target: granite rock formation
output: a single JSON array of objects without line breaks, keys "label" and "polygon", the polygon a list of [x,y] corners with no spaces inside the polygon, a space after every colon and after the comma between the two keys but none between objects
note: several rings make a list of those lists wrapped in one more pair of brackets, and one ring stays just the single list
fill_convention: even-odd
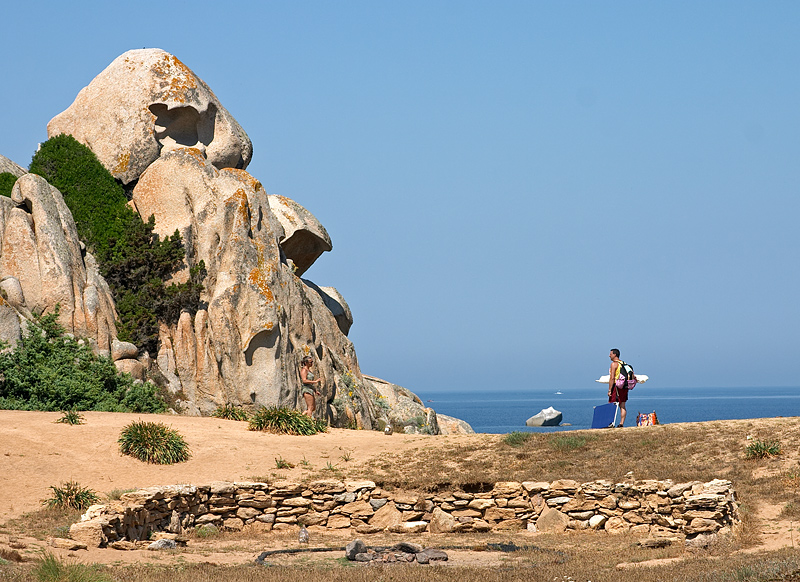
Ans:
[{"label": "granite rock formation", "polygon": [[85,252],[79,240],[73,218],[59,191],[36,174],[23,174],[14,185],[11,198],[0,197],[0,300],[1,339],[14,343],[20,336],[20,326],[31,314],[52,310],[56,305],[60,305],[60,322],[69,332],[95,341],[99,350],[108,353],[116,335],[114,303],[107,285],[98,270],[92,255]]},{"label": "granite rock formation", "polygon": [[140,49],[129,51],[118,57],[80,92],[71,106],[49,122],[47,130],[50,137],[63,133],[70,134],[91,149],[114,177],[126,184],[136,180],[141,174],[163,151],[184,147],[194,147],[203,152],[209,163],[217,167],[246,168],[252,156],[252,144],[243,129],[221,104],[207,85],[176,57],[160,49]]},{"label": "granite rock formation", "polygon": [[[203,292],[196,310],[183,312],[175,325],[161,324],[157,359],[116,338],[114,301],[93,259],[78,238],[72,216],[57,188],[0,156],[0,168],[18,176],[10,199],[0,197],[0,337],[16,342],[29,315],[61,306],[61,321],[70,332],[95,342],[98,350],[111,356],[119,369],[141,380],[152,379],[168,389],[175,411],[190,414],[209,414],[223,404],[303,408],[299,370],[302,357],[312,355],[316,374],[323,379],[315,415],[340,426],[382,430],[393,423],[402,423],[408,432],[439,433],[436,414],[406,389],[361,374],[353,345],[347,337],[353,318],[348,304],[337,290],[301,277],[323,253],[332,249],[331,237],[310,211],[288,197],[269,195],[259,181],[244,170],[253,154],[249,137],[202,80],[175,57],[159,49],[141,49],[122,54],[79,93],[72,105],[48,123],[48,135],[68,133],[89,147],[112,174],[127,187],[131,205],[145,220],[154,215],[156,232],[162,237],[180,231],[186,250],[184,267],[172,277],[177,282],[186,281],[192,268],[204,264]],[[450,430],[463,430],[463,425],[450,421]]]}]

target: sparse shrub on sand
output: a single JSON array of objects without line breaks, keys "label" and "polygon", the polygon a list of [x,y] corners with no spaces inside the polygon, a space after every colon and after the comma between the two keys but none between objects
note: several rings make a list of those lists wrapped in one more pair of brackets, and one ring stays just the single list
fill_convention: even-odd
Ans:
[{"label": "sparse shrub on sand", "polygon": [[327,431],[327,425],[324,421],[313,419],[299,411],[275,407],[262,407],[249,419],[249,430],[269,432],[273,433],[306,436]]},{"label": "sparse shrub on sand", "polygon": [[54,422],[72,425],[81,425],[85,423],[85,419],[80,413],[75,410],[68,411],[63,411],[61,417]]},{"label": "sparse shrub on sand", "polygon": [[217,408],[212,414],[213,417],[230,420],[243,421],[248,421],[249,419],[248,413],[242,408],[235,405],[226,403],[226,404]]},{"label": "sparse shrub on sand", "polygon": [[128,455],[148,463],[159,464],[172,464],[186,461],[192,456],[187,443],[178,432],[162,423],[139,421],[134,421],[123,429],[118,440],[122,454]]},{"label": "sparse shrub on sand", "polygon": [[91,505],[99,502],[99,496],[92,490],[74,481],[69,481],[58,486],[49,486],[53,492],[53,496],[43,501],[43,505],[55,509],[66,509],[70,508],[79,510],[83,510],[87,508]]}]

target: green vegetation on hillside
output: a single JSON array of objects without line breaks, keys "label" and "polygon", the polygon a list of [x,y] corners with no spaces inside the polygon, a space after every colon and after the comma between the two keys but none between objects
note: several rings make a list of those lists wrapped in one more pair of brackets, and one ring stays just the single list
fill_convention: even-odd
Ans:
[{"label": "green vegetation on hillside", "polygon": [[109,284],[117,306],[119,339],[131,342],[152,355],[158,350],[158,323],[175,324],[184,309],[192,313],[197,311],[205,270],[202,261],[190,269],[190,279],[187,283],[167,285],[163,282],[183,267],[185,253],[179,232],[160,240],[154,232],[154,217],[145,222],[128,206],[125,191],[100,162],[92,151],[69,135],[62,134],[45,141],[32,159],[30,171],[43,177],[60,191],[74,218],[79,236],[96,258],[101,272]]},{"label": "green vegetation on hillside", "polygon": [[29,323],[27,332],[13,351],[0,351],[0,408],[11,409],[54,411],[73,410],[87,410],[145,412],[162,412],[166,407],[152,383],[135,383],[129,374],[120,375],[111,360],[94,354],[89,343],[64,335],[65,330],[57,321],[59,310],[37,317]]},{"label": "green vegetation on hillside", "polygon": [[10,197],[13,186],[18,178],[15,175],[8,172],[2,172],[0,175],[0,195]]}]

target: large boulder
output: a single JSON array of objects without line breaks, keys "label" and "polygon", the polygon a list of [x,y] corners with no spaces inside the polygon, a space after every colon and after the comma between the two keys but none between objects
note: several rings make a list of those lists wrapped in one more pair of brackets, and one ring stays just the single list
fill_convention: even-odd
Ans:
[{"label": "large boulder", "polygon": [[[30,317],[31,313],[50,311],[60,304],[60,322],[70,333],[95,340],[102,351],[110,350],[111,342],[116,336],[114,303],[107,285],[99,272],[93,257],[82,249],[72,216],[60,192],[36,174],[24,174],[14,185],[11,198],[0,197],[0,293],[3,305],[14,309],[20,317]],[[12,315],[6,310],[3,316],[3,329],[15,329]]]},{"label": "large boulder", "polygon": [[69,108],[52,119],[47,127],[49,138],[62,133],[70,134],[91,149],[114,177],[127,184],[133,181],[165,151],[182,147],[193,147],[202,152],[209,163],[219,168],[246,168],[252,156],[252,144],[243,129],[222,105],[207,85],[176,57],[160,49],[139,49],[126,52],[116,59],[81,91]]},{"label": "large boulder", "polygon": [[549,426],[558,426],[562,420],[563,416],[561,412],[556,410],[551,406],[543,410],[526,420],[526,426],[532,427]]},{"label": "large boulder", "polygon": [[416,394],[405,388],[391,383],[376,377],[364,375],[364,379],[379,395],[379,400],[384,408],[388,410],[389,422],[395,426],[403,426],[406,434],[428,434],[435,435],[440,433],[437,415],[433,409],[425,406]]}]

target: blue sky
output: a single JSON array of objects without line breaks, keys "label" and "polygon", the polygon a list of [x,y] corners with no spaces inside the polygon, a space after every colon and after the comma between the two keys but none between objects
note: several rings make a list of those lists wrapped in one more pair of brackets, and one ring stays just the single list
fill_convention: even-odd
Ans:
[{"label": "blue sky", "polygon": [[657,386],[800,386],[798,282],[800,148],[800,4],[793,2],[448,2],[181,2],[16,2],[4,8],[1,153],[26,167],[51,118],[70,105],[79,90],[121,53],[133,48],[158,47],[175,54],[208,84],[253,140],[254,158],[248,169],[272,193],[292,197],[316,215],[329,231],[335,247],[306,273],[315,283],[340,289],[356,318],[351,332],[362,370],[418,391],[585,387],[608,369],[608,348],[615,347]]}]

